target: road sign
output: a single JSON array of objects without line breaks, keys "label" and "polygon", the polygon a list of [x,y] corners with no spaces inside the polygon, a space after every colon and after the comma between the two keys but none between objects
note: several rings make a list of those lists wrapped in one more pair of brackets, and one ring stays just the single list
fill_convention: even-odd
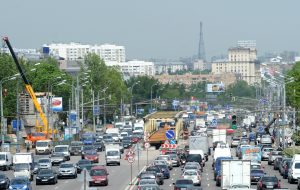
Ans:
[{"label": "road sign", "polygon": [[133,156],[129,156],[127,160],[128,162],[132,164],[135,160]]},{"label": "road sign", "polygon": [[177,148],[177,144],[163,144],[162,143],[161,148],[168,148],[173,149]]},{"label": "road sign", "polygon": [[212,126],[217,126],[217,119],[213,119],[212,122]]},{"label": "road sign", "polygon": [[130,149],[127,154],[128,156],[132,156],[134,153],[135,152],[131,149]]},{"label": "road sign", "polygon": [[173,139],[175,136],[175,132],[172,130],[168,130],[168,132],[167,130],[165,134],[168,139]]},{"label": "road sign", "polygon": [[261,125],[258,129],[259,132],[263,132],[264,130],[264,129]]},{"label": "road sign", "polygon": [[146,142],[144,145],[144,146],[146,149],[150,148],[150,143]]},{"label": "road sign", "polygon": [[170,144],[176,144],[176,140],[175,139],[171,139],[170,142]]}]

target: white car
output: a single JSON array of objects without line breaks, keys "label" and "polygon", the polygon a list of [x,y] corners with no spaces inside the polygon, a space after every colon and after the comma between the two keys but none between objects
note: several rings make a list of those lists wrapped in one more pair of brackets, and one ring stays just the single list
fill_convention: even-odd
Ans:
[{"label": "white car", "polygon": [[262,135],[261,140],[260,138],[260,143],[263,144],[272,144],[272,139],[270,135]]},{"label": "white car", "polygon": [[74,178],[77,178],[77,169],[75,165],[71,163],[62,163],[59,168],[58,177],[59,178],[66,177],[70,177],[70,176]]},{"label": "white car", "polygon": [[262,160],[267,159],[268,159],[271,151],[273,151],[273,148],[269,147],[266,147],[262,149]]},{"label": "white car", "polygon": [[51,159],[49,158],[41,158],[40,160],[39,158],[38,164],[38,168],[41,169],[51,169],[52,165]]},{"label": "white car", "polygon": [[192,180],[194,185],[198,185],[201,186],[201,178],[200,173],[196,170],[185,170],[182,176],[184,179],[188,179]]},{"label": "white car", "polygon": [[123,137],[128,137],[128,135],[129,137],[128,132],[121,132],[119,138],[121,140],[123,140]]},{"label": "white car", "polygon": [[166,161],[169,168],[171,171],[173,168],[173,166],[171,157],[168,155],[161,155],[159,156],[158,156],[156,160],[165,160]]}]

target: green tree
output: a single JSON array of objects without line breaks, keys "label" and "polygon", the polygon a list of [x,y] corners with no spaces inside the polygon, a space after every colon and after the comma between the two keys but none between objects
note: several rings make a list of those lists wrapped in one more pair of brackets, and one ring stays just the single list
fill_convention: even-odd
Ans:
[{"label": "green tree", "polygon": [[[293,67],[287,74],[287,78],[286,89],[287,100],[288,104],[299,109],[300,107],[300,62],[297,62]],[[292,82],[288,82],[289,79],[290,81],[290,78],[293,78]]]}]

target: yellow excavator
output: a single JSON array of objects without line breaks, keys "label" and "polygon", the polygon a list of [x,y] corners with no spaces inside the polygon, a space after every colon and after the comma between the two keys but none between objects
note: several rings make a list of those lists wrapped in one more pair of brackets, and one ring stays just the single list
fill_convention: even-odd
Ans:
[{"label": "yellow excavator", "polygon": [[[4,37],[3,40],[6,44],[11,54],[19,72],[25,84],[25,87],[33,102],[36,110],[39,112],[40,117],[43,124],[43,126],[38,125],[38,121],[36,121],[36,129],[35,133],[30,133],[32,134],[27,135],[27,140],[32,141],[30,142],[34,143],[38,140],[43,140],[51,138],[50,136],[49,138],[49,134],[52,134],[52,130],[48,128],[48,121],[38,101],[34,91],[27,78],[23,70],[13,49],[8,38],[9,37]],[[56,133],[56,130],[54,130],[54,133]]]}]

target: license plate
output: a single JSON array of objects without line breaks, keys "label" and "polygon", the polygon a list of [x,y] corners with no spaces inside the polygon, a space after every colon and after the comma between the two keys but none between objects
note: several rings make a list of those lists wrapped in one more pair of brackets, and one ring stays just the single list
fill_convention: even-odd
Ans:
[{"label": "license plate", "polygon": [[95,181],[95,183],[101,183],[101,181]]},{"label": "license plate", "polygon": [[268,188],[273,188],[273,186],[265,186]]},{"label": "license plate", "polygon": [[180,190],[187,190],[187,188],[180,188]]},{"label": "license plate", "polygon": [[41,180],[44,181],[49,181],[47,179],[43,179],[45,180]]}]

